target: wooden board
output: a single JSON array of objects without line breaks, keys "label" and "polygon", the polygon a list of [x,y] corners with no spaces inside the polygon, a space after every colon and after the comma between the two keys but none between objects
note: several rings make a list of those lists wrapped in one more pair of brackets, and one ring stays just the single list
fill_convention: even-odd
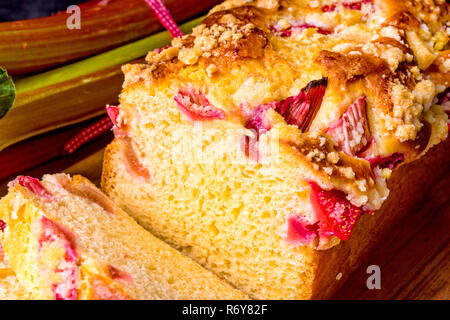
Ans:
[{"label": "wooden board", "polygon": [[[333,299],[450,299],[450,235],[449,231],[450,219],[450,171],[446,170],[440,180],[423,193],[423,198],[418,200],[415,210],[402,219],[398,224],[394,225],[388,234],[355,271],[343,285],[341,289],[334,295]],[[45,173],[54,173],[63,171],[72,174],[82,174],[99,186],[103,156],[103,148],[108,139],[82,148],[76,155],[56,159],[24,173],[38,177]],[[381,270],[381,289],[369,290],[366,285],[366,280],[371,275],[365,272],[369,265],[378,265]],[[0,197],[6,193],[6,180],[0,182]]]}]

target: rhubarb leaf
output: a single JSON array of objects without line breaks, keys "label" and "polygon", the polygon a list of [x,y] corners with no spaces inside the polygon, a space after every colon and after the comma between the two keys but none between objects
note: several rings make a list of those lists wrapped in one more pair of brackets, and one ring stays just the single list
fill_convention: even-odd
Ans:
[{"label": "rhubarb leaf", "polygon": [[3,118],[12,106],[14,102],[15,98],[15,87],[13,82],[11,78],[8,74],[4,69],[0,67],[0,119]]}]

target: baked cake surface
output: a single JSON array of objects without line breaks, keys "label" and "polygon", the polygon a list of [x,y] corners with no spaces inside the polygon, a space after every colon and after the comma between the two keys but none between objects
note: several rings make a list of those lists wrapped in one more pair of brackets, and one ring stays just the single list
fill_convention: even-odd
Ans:
[{"label": "baked cake surface", "polygon": [[124,66],[125,80],[118,107],[107,107],[115,126],[116,139],[106,150],[102,183],[105,192],[143,226],[255,298],[311,298],[330,283],[325,281],[318,288],[316,284],[324,264],[345,260],[345,256],[324,262],[321,252],[349,239],[359,219],[369,220],[371,214],[395,215],[392,208],[377,212],[389,195],[388,183],[393,170],[424,156],[433,146],[447,139],[450,106],[449,77],[449,5],[444,1],[321,1],[233,0],[215,7],[201,25],[195,28],[192,34],[173,40],[171,46],[160,52],[149,52],[146,64]]},{"label": "baked cake surface", "polygon": [[82,176],[45,175],[42,181],[29,177],[19,177],[11,183],[9,193],[0,202],[0,242],[3,248],[2,255],[3,266],[0,266],[0,299],[13,299],[102,300],[131,299],[248,299],[248,297],[146,231],[120,209],[89,181]]}]

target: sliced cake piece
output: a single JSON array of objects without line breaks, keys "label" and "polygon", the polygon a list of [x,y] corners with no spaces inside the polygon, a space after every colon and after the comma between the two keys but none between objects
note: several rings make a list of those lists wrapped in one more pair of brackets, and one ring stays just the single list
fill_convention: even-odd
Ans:
[{"label": "sliced cake piece", "polygon": [[[41,182],[34,178],[21,176],[10,183],[9,193],[0,202],[0,222],[2,226],[0,236],[5,258],[10,266],[1,272],[10,273],[1,279],[0,293],[18,291],[18,298],[81,300],[90,299],[246,299],[245,295],[146,231],[86,179],[80,176],[72,177],[62,174],[44,176]],[[31,295],[28,296],[15,288],[19,284]]]},{"label": "sliced cake piece", "polygon": [[[0,300],[27,300],[32,299],[31,295],[19,282],[14,272],[11,268],[8,262],[6,261],[1,243],[0,244]],[[0,229],[2,228],[2,224],[0,222]]]},{"label": "sliced cake piece", "polygon": [[[420,199],[409,184],[429,182],[434,175],[422,175],[427,169],[412,164],[448,136],[447,116],[439,98],[448,86],[448,70],[443,63],[431,63],[431,58],[446,59],[447,41],[448,4],[437,2],[379,0],[375,1],[229,0],[216,7],[191,34],[173,40],[171,46],[158,53],[149,53],[144,64],[124,66],[125,80],[118,107],[110,107],[109,112],[115,125],[115,141],[106,149],[102,185],[108,195],[143,226],[255,298],[296,299],[329,296],[355,267],[377,238],[406,209],[401,203]],[[398,181],[409,187],[390,196],[399,203],[381,208]],[[400,166],[408,164],[417,171],[412,176]],[[343,275],[340,282],[335,279],[341,271]],[[404,181],[396,172],[407,175]],[[448,150],[440,148],[440,152],[448,155]]]}]

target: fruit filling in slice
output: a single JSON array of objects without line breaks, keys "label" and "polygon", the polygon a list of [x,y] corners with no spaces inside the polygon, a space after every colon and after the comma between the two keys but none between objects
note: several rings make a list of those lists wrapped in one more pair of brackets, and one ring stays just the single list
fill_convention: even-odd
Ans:
[{"label": "fruit filling in slice", "polygon": [[245,119],[245,128],[255,130],[255,137],[243,136],[242,145],[242,149],[246,156],[253,160],[258,162],[262,156],[259,150],[259,143],[261,135],[273,128],[267,116],[267,110],[272,109],[279,113],[285,120],[289,124],[298,126],[300,130],[307,131],[311,123],[321,104],[327,85],[327,77],[321,79],[312,81],[295,96],[291,96],[283,100],[260,105],[255,108],[249,108],[246,104],[241,105],[241,112]]},{"label": "fruit filling in slice", "polygon": [[119,111],[120,113],[119,107],[110,105],[108,105],[107,104],[106,109],[107,114],[112,122],[116,128],[120,128],[120,123],[119,125],[118,121]]},{"label": "fruit filling in slice", "polygon": [[187,88],[189,89],[180,90],[174,98],[180,110],[192,121],[200,121],[218,119],[225,120],[225,113],[223,110],[216,108],[209,102],[204,93],[192,88]]},{"label": "fruit filling in slice", "polygon": [[327,241],[331,236],[335,236],[342,240],[348,240],[355,225],[362,214],[367,213],[371,214],[373,212],[366,212],[362,209],[350,203],[344,192],[337,190],[325,190],[321,188],[314,182],[308,182],[311,188],[310,199],[313,210],[313,217],[311,222],[296,214],[292,214],[287,221],[287,234],[285,240],[288,242],[296,245],[319,244],[318,240],[323,241]]},{"label": "fruit filling in slice", "polygon": [[241,112],[244,116],[246,120],[245,125],[246,129],[253,129],[257,131],[266,130],[270,130],[272,126],[266,116],[267,111],[275,106],[276,103],[270,103],[268,104],[264,104],[259,106],[254,109],[247,108],[246,106],[241,106]]},{"label": "fruit filling in slice", "polygon": [[327,85],[327,78],[324,78],[312,81],[295,96],[291,96],[281,101],[272,104],[273,108],[282,116],[288,124],[298,126],[298,128],[304,132],[308,131],[309,126],[314,118],[321,104]]},{"label": "fruit filling in slice", "polygon": [[107,268],[109,275],[113,280],[119,280],[131,283],[133,283],[133,279],[131,275],[121,270],[110,265],[108,265]]},{"label": "fruit filling in slice", "polygon": [[112,200],[105,196],[102,192],[86,183],[72,183],[68,177],[64,175],[56,175],[56,180],[61,187],[69,193],[74,195],[88,200],[93,203],[97,204],[99,206],[105,211],[111,214],[116,214],[116,209],[115,205]]},{"label": "fruit filling in slice", "polygon": [[347,109],[340,119],[331,124],[325,133],[332,137],[336,144],[337,149],[342,151],[351,156],[354,156],[363,151],[368,147],[371,141],[371,135],[367,118],[365,96],[361,96]]},{"label": "fruit filling in slice", "polygon": [[122,156],[122,159],[127,171],[131,174],[144,179],[145,180],[149,180],[151,177],[150,171],[143,165],[135,151],[130,138],[126,136],[123,136],[119,138],[120,147],[120,151]]},{"label": "fruit filling in slice", "polygon": [[93,300],[130,300],[130,298],[118,288],[113,287],[100,278],[93,277],[90,281],[91,294],[90,299]]},{"label": "fruit filling in slice", "polygon": [[55,270],[44,270],[49,276],[49,281],[52,281],[52,289],[56,300],[77,300],[78,265],[78,255],[73,244],[73,236],[67,231],[53,221],[44,216],[41,220],[42,232],[39,241],[39,251],[40,259],[45,266],[53,265]]},{"label": "fruit filling in slice", "polygon": [[290,28],[282,29],[275,25],[269,27],[272,32],[276,35],[282,37],[289,37],[291,36],[293,31],[298,30],[304,30],[309,28],[313,28],[317,30],[317,32],[325,35],[333,33],[331,32],[334,32],[328,29],[311,24],[307,23],[297,23],[295,24],[291,24]]},{"label": "fruit filling in slice", "polygon": [[[363,4],[372,4],[373,2],[373,0],[364,0],[360,1],[346,2],[341,3],[344,8],[354,10],[361,10]],[[322,11],[325,12],[332,12],[337,10],[337,5],[335,4],[331,4],[329,5],[325,5],[322,7]]]},{"label": "fruit filling in slice", "polygon": [[38,179],[28,176],[18,176],[16,179],[11,182],[10,182],[9,186],[13,185],[17,183],[22,186],[26,188],[38,196],[49,199],[53,199],[53,197],[42,185]]},{"label": "fruit filling in slice", "polygon": [[403,153],[395,152],[397,153],[394,153],[389,156],[384,157],[378,156],[374,158],[368,160],[371,165],[372,168],[378,167],[382,169],[387,168],[392,170],[394,169],[406,159],[406,155]]},{"label": "fruit filling in slice", "polygon": [[318,235],[319,229],[319,223],[310,224],[306,222],[300,217],[294,214],[288,218],[288,224],[287,235],[285,239],[288,242],[297,245],[303,245],[312,244]]},{"label": "fruit filling in slice", "polygon": [[350,203],[350,201],[346,199],[346,195],[342,191],[336,190],[325,190],[321,188],[314,182],[308,182],[311,188],[310,199],[316,217],[319,221],[319,234],[325,237],[336,236],[342,240],[349,240],[353,228],[360,217],[364,212],[362,209]]}]

